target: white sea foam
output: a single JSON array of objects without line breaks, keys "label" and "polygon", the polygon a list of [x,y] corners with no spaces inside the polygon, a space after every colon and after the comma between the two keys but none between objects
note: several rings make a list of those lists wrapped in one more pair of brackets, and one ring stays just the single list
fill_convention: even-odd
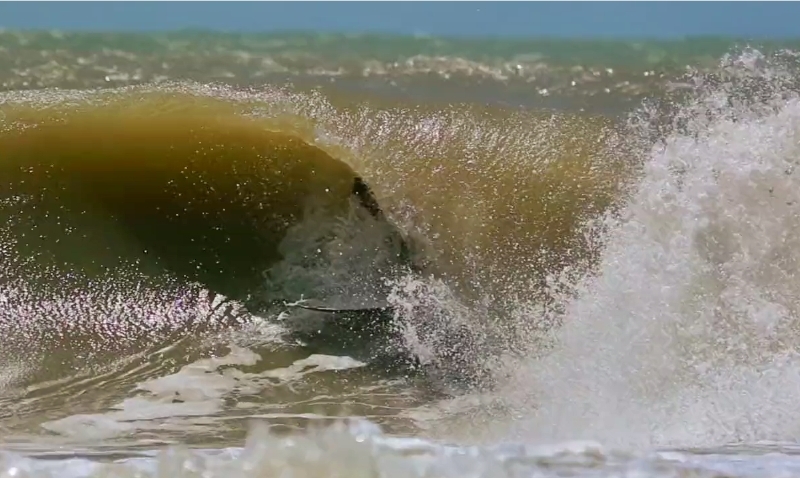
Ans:
[{"label": "white sea foam", "polygon": [[677,128],[654,146],[645,163],[642,179],[620,219],[610,220],[610,232],[599,271],[578,286],[579,299],[567,301],[563,326],[553,331],[555,350],[543,358],[518,362],[509,367],[512,377],[498,396],[512,412],[501,426],[499,419],[488,431],[462,427],[463,435],[512,436],[528,441],[545,442],[573,439],[593,439],[610,446],[632,448],[706,446],[765,440],[794,440],[800,433],[800,370],[798,312],[800,301],[800,177],[795,169],[800,151],[800,96],[783,86],[784,72],[754,51],[728,61],[728,80],[716,85],[697,83],[696,98],[679,112]]}]

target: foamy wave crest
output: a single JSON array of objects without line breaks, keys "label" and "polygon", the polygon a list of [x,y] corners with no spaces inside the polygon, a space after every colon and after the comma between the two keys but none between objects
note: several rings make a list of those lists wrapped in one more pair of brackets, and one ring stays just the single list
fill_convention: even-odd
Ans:
[{"label": "foamy wave crest", "polygon": [[695,446],[764,440],[790,440],[800,434],[800,415],[795,404],[800,400],[800,328],[798,322],[800,287],[800,177],[796,171],[800,136],[800,96],[786,85],[788,66],[752,52],[724,60],[722,77],[695,77],[695,99],[678,109],[670,134],[655,145],[645,163],[641,180],[621,217],[609,219],[610,231],[598,272],[579,285],[579,298],[568,302],[562,326],[554,331],[555,351],[540,360],[532,360],[516,371],[503,396],[525,419],[510,426],[518,434],[545,440],[586,438],[621,446]]},{"label": "foamy wave crest", "polygon": [[780,467],[784,470],[791,470],[793,461],[775,457],[755,458],[745,467],[712,456],[692,457],[676,453],[635,456],[610,452],[593,442],[572,442],[543,447],[509,444],[486,447],[458,447],[418,439],[396,438],[386,435],[375,425],[368,421],[350,420],[286,436],[274,434],[261,423],[256,424],[249,434],[244,448],[232,448],[221,450],[192,450],[182,447],[171,447],[157,453],[145,453],[129,458],[102,460],[90,453],[81,458],[45,455],[34,458],[8,452],[0,452],[0,477],[106,477],[110,478],[181,477],[264,477],[279,476],[344,478],[377,477],[387,478],[430,477],[454,478],[483,477],[495,478],[565,476],[677,476],[710,477],[736,470],[739,476],[755,476],[765,467]]}]

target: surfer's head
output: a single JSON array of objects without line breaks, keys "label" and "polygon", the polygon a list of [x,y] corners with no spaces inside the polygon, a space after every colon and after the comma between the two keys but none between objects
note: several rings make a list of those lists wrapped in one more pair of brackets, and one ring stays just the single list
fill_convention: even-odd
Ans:
[{"label": "surfer's head", "polygon": [[392,232],[387,239],[387,244],[395,241],[399,244],[398,261],[400,265],[407,267],[414,272],[419,272],[421,268],[414,260],[413,250],[408,237],[401,232],[396,226],[390,223],[373,192],[366,182],[360,176],[356,176],[353,183],[352,192],[357,201],[375,220],[386,223]]}]

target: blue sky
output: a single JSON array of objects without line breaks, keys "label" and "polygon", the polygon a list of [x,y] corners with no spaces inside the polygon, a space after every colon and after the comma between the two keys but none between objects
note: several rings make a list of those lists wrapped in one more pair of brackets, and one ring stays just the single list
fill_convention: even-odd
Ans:
[{"label": "blue sky", "polygon": [[457,36],[511,36],[665,38],[692,35],[719,35],[753,37],[800,37],[800,2],[340,2],[157,2],[0,2],[0,27],[11,29],[110,30],[167,30],[185,28],[202,28],[233,31],[307,30],[324,32],[376,32]]}]

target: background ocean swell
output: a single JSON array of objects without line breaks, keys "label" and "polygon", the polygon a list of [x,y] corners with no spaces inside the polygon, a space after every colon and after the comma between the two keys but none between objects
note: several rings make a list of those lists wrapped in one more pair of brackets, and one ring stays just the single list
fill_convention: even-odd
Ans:
[{"label": "background ocean swell", "polygon": [[[644,98],[689,86],[680,78],[688,69],[715,70],[720,56],[749,47],[750,42],[741,39],[703,37],[664,41],[570,40],[477,40],[383,35],[290,33],[268,34],[242,34],[187,30],[162,33],[105,33],[0,31],[0,84],[5,89],[114,87],[171,80],[187,80],[249,86],[290,82],[299,87],[320,89],[327,95],[348,97],[369,94],[374,98],[394,98],[444,106],[449,102],[500,104],[507,107],[569,108],[620,114],[638,106]],[[798,48],[796,40],[761,40],[756,47],[766,55]],[[452,81],[458,81],[459,88],[451,88]]]},{"label": "background ocean swell", "polygon": [[[388,440],[389,448],[359,448],[358,443],[384,443],[385,438],[370,432],[332,428],[284,442],[254,430],[249,447],[254,461],[225,462],[225,458],[163,456],[160,472],[152,460],[144,460],[146,473],[169,473],[179,467],[186,473],[235,471],[256,475],[280,468],[330,477],[332,463],[341,463],[342,471],[420,476],[434,468],[442,475],[464,476],[464,466],[482,476],[510,476],[565,470],[587,474],[644,473],[750,474],[792,472],[792,458],[755,458],[758,441],[793,441],[797,424],[793,412],[796,374],[793,279],[793,160],[797,146],[797,103],[791,62],[750,53],[725,59],[718,75],[697,75],[689,100],[666,111],[640,108],[627,128],[605,128],[586,118],[534,121],[535,113],[500,114],[496,124],[470,112],[443,114],[435,107],[421,107],[406,117],[402,108],[372,114],[371,106],[352,108],[358,115],[338,115],[334,102],[316,102],[321,96],[275,93],[271,98],[290,98],[313,117],[330,119],[309,125],[285,115],[274,121],[293,124],[351,160],[377,187],[395,218],[438,246],[430,249],[454,257],[439,260],[444,284],[411,278],[397,290],[398,302],[408,293],[435,299],[447,311],[461,312],[492,325],[480,304],[502,302],[502,327],[515,329],[498,347],[505,353],[496,374],[502,383],[496,391],[406,407],[403,412],[423,435],[463,443],[513,439],[529,444],[590,437],[616,449],[710,446],[744,442],[737,452],[746,463],[733,466],[722,457],[658,453],[619,454],[591,444],[580,447],[451,449],[434,445]],[[611,196],[624,202],[601,226],[602,244],[594,274],[548,278],[561,326],[544,333],[530,325],[542,315],[539,301],[526,300],[530,282],[513,280],[530,262],[512,260],[515,243],[522,242],[542,227],[520,228],[497,254],[480,253],[497,246],[493,238],[476,255],[460,254],[491,233],[496,210],[507,207],[514,196],[496,194],[534,190],[524,173],[542,173],[530,163],[531,150],[552,159],[571,155],[574,148],[557,148],[565,139],[585,145],[592,152],[573,165],[587,165],[585,184],[605,190],[597,179],[619,171],[608,164],[637,166],[619,174],[627,180]],[[492,180],[481,201],[457,207],[468,199],[456,186],[444,192],[439,205],[404,189],[438,167],[467,170],[471,163],[477,174],[470,184]],[[78,440],[91,429],[117,436],[115,428],[154,430],[157,421],[130,421],[136,405],[128,401],[128,409],[51,421],[44,427],[58,433],[70,428]],[[227,393],[221,362],[241,368],[256,357],[236,348],[226,360],[204,365],[211,373],[189,379],[193,387]],[[615,153],[614,138],[622,138],[623,158],[599,152],[610,140]],[[523,203],[521,216],[538,217],[532,202]],[[370,157],[371,139],[401,137],[381,144]],[[367,131],[366,136],[347,135],[349,118],[360,118],[349,131]],[[252,387],[269,388],[252,377],[238,375]],[[164,380],[142,386],[156,395]],[[13,467],[38,466],[9,456]],[[793,449],[774,445],[766,449],[791,453]],[[299,452],[289,461],[283,445]],[[562,209],[544,217],[563,218]],[[556,184],[566,175],[551,173]],[[313,458],[324,456],[324,470]],[[551,352],[541,348],[542,339],[550,344]],[[118,465],[111,473],[130,473]],[[406,147],[392,156],[395,144]],[[395,179],[409,173],[407,183]],[[417,178],[406,171],[423,171]]]}]

